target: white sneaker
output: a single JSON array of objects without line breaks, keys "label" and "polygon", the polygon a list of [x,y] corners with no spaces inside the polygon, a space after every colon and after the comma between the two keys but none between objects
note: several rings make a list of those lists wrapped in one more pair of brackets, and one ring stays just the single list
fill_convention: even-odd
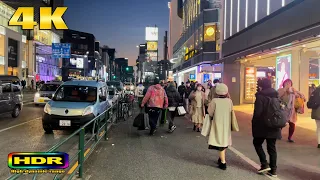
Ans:
[{"label": "white sneaker", "polygon": [[176,128],[176,126],[174,124],[169,131],[171,134]]}]

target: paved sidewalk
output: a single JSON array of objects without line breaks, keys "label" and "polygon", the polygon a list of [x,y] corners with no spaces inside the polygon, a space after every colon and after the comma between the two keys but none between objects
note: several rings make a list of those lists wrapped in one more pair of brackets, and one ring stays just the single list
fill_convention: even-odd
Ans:
[{"label": "paved sidewalk", "polygon": [[[137,131],[132,125],[132,118],[127,121],[119,123],[112,128],[109,134],[109,141],[103,142],[98,146],[96,150],[85,163],[85,179],[135,180],[179,180],[177,179],[190,180],[198,179],[207,180],[217,179],[234,180],[254,180],[275,179],[268,176],[259,175],[255,173],[259,165],[259,161],[252,144],[251,125],[252,114],[241,112],[236,112],[238,119],[241,131],[233,134],[233,146],[228,149],[227,158],[228,167],[227,171],[222,171],[216,167],[215,163],[218,157],[218,152],[207,149],[207,140],[198,133],[192,131],[193,125],[183,117],[176,118],[176,122],[177,128],[173,134],[166,133],[166,127],[160,128],[155,136],[148,136],[148,131]],[[278,179],[285,180],[319,180],[320,174],[320,149],[316,149],[316,141],[315,132],[309,129],[298,127],[294,136],[296,141],[294,144],[286,142],[288,128],[283,129],[283,140],[277,142],[278,153]]]},{"label": "paved sidewalk", "polygon": [[256,174],[255,169],[233,153],[228,152],[228,167],[227,171],[223,171],[217,168],[216,162],[218,158],[218,152],[212,150],[208,150],[206,139],[198,133],[192,131],[193,125],[183,117],[176,118],[177,130],[171,134],[167,133],[166,127],[160,128],[155,136],[149,136],[147,131],[137,131],[132,125],[132,120],[126,121],[114,126],[109,135],[109,141],[100,143],[95,153],[90,156],[84,167],[86,170],[85,179],[134,180],[192,180],[199,179],[203,180],[222,179],[253,180],[267,180],[268,177]]}]

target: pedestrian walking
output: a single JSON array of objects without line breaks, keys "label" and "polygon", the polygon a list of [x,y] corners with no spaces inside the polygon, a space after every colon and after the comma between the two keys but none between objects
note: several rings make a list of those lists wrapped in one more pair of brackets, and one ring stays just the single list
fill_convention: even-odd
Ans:
[{"label": "pedestrian walking", "polygon": [[218,83],[220,83],[218,79],[215,79],[213,83],[213,87],[209,89],[211,90],[210,91],[208,95],[208,101],[211,102],[213,98],[214,99],[216,96],[217,98],[217,95],[215,91],[216,91],[215,88]]},{"label": "pedestrian walking", "polygon": [[315,120],[317,128],[317,140],[318,146],[316,147],[320,148],[320,86],[318,86],[311,94],[311,95],[307,104],[308,108],[312,109],[311,118]]},{"label": "pedestrian walking", "polygon": [[32,78],[31,83],[31,88],[33,91],[34,85],[34,80]]},{"label": "pedestrian walking", "polygon": [[140,82],[135,91],[135,94],[138,99],[139,106],[141,106],[142,101],[144,96],[143,91],[144,91],[144,87],[142,83],[143,82]]},{"label": "pedestrian walking", "polygon": [[179,91],[181,101],[183,102],[184,95],[186,90],[186,85],[185,87],[184,82],[182,82],[180,86],[178,88],[178,93]]},{"label": "pedestrian walking", "polygon": [[[272,84],[270,80],[265,78],[260,81],[258,85],[260,89],[260,91],[256,93],[256,100],[254,106],[254,112],[252,120],[252,126],[253,144],[255,148],[256,152],[260,159],[261,167],[257,172],[260,173],[268,172],[271,176],[276,177],[277,175],[277,157],[276,142],[281,136],[281,128],[272,128],[267,126],[265,122],[266,113],[268,112],[268,106],[269,98],[278,98],[278,92],[272,88]],[[262,146],[265,140],[267,144],[267,151],[269,155],[270,159],[269,165],[265,153]]]},{"label": "pedestrian walking", "polygon": [[282,101],[286,103],[286,107],[288,112],[288,117],[289,129],[288,142],[293,143],[294,143],[293,137],[295,130],[295,125],[297,121],[297,108],[295,107],[296,99],[299,98],[300,98],[305,102],[306,100],[303,94],[293,88],[293,83],[291,79],[288,79],[283,82],[283,88],[278,89],[279,97]]},{"label": "pedestrian walking", "polygon": [[191,93],[193,90],[190,85],[190,81],[187,81],[186,84],[186,86],[184,94],[184,103],[186,112],[189,113],[189,106],[190,102],[189,97]]},{"label": "pedestrian walking", "polygon": [[176,126],[174,124],[174,119],[177,113],[177,108],[179,105],[180,99],[181,97],[179,93],[175,87],[175,83],[173,82],[171,82],[166,90],[167,95],[168,99],[168,111],[167,115],[169,122],[169,132],[172,133],[176,128]]},{"label": "pedestrian walking", "polygon": [[154,85],[149,87],[147,92],[142,101],[141,107],[143,108],[145,105],[146,103],[147,105],[147,110],[149,117],[149,121],[151,129],[150,130],[150,135],[154,135],[154,134],[156,131],[156,129],[160,113],[162,109],[166,109],[168,106],[168,99],[165,91],[161,86],[158,79],[155,79],[154,81]]},{"label": "pedestrian walking", "polygon": [[205,114],[205,107],[204,103],[205,99],[205,93],[202,91],[203,87],[200,83],[196,86],[196,90],[195,90],[190,94],[189,98],[191,101],[191,117],[193,124],[194,122],[194,126],[193,131],[197,130],[197,132],[200,132],[201,126],[202,128],[203,121]]},{"label": "pedestrian walking", "polygon": [[232,144],[231,137],[231,120],[232,116],[233,106],[232,100],[228,96],[228,88],[225,84],[221,83],[216,86],[216,91],[217,97],[212,100],[209,105],[208,110],[209,115],[215,119],[211,123],[211,128],[210,130],[208,143],[209,145],[209,149],[218,150],[220,153],[218,161],[219,168],[225,171],[227,167],[226,160],[226,149]]}]

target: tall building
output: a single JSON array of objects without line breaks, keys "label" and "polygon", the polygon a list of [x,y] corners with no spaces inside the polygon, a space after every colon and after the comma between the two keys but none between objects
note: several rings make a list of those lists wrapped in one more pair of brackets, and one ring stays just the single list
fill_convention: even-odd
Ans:
[{"label": "tall building", "polygon": [[170,0],[172,1],[168,3],[169,11],[169,32],[168,51],[168,58],[169,60],[173,58],[173,47],[177,42],[181,36],[183,32],[183,25],[182,20],[178,15],[178,4],[179,0]]},{"label": "tall building", "polygon": [[245,0],[225,0],[223,4],[224,14],[223,37],[224,41],[222,45],[222,58],[214,63],[223,63],[223,81],[230,87],[229,90],[234,104],[254,103],[257,83],[258,79],[263,78],[269,78],[273,83],[273,88],[278,89],[282,86],[284,81],[289,78],[292,79],[294,88],[303,93],[305,97],[309,97],[310,87],[313,84],[317,86],[320,82],[319,68],[320,50],[320,23],[318,7],[320,6],[320,1],[298,0],[281,0],[277,1],[269,0],[264,1],[260,0],[251,1]]},{"label": "tall building", "polygon": [[115,74],[115,78],[116,76],[115,80],[119,80],[123,82],[125,82],[126,78],[126,73],[128,66],[128,59],[126,58],[116,58],[115,61],[115,70],[116,68]]},{"label": "tall building", "polygon": [[[220,70],[211,65],[212,62],[219,59],[220,43],[220,29],[219,20],[220,6],[221,2],[218,0],[178,0],[178,16],[182,17],[183,29],[183,33],[177,42],[173,47],[173,56],[171,61],[174,63],[173,68],[174,78],[179,84],[188,80],[202,82],[202,83],[210,79],[220,78],[221,74]],[[173,39],[172,35],[169,39]],[[169,28],[173,29],[174,27]]]},{"label": "tall building", "polygon": [[72,77],[95,77],[96,73],[95,62],[95,45],[96,41],[94,35],[89,33],[77,31],[69,29],[64,31],[64,34],[62,42],[65,43],[70,43],[71,45],[71,58],[69,59],[67,58],[63,59],[62,80],[63,78],[64,81],[69,79]]},{"label": "tall building", "polygon": [[[32,79],[37,81],[41,80],[46,81],[55,79],[61,77],[61,60],[53,58],[52,59],[51,44],[60,42],[63,32],[56,30],[53,25],[51,30],[39,30],[39,26],[35,26],[33,30],[24,30],[23,32],[19,26],[8,27],[8,22],[18,7],[28,7],[26,6],[34,7],[34,18],[38,23],[40,19],[39,11],[39,7],[53,7],[53,9],[59,6],[63,6],[64,0],[10,0],[8,1],[0,1],[0,8],[1,12],[0,19],[0,35],[0,47],[3,47],[4,54],[0,52],[0,74],[5,74],[14,75],[27,80],[28,85]],[[6,50],[10,47],[10,51]]]}]

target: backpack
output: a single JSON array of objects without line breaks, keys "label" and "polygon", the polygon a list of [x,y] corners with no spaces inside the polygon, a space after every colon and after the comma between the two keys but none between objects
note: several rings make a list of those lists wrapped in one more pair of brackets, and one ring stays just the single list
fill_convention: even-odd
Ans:
[{"label": "backpack", "polygon": [[286,107],[283,103],[279,98],[274,98],[266,97],[268,101],[266,109],[265,120],[264,118],[266,126],[270,128],[281,128],[285,127],[287,122],[288,112],[286,111]]},{"label": "backpack", "polygon": [[294,105],[297,112],[297,113],[302,114],[304,114],[304,99],[300,97],[299,97],[295,99],[295,101]]},{"label": "backpack", "polygon": [[310,109],[317,109],[320,105],[320,88],[317,88],[317,89],[313,91],[310,97],[308,102],[307,103],[307,107]]}]

